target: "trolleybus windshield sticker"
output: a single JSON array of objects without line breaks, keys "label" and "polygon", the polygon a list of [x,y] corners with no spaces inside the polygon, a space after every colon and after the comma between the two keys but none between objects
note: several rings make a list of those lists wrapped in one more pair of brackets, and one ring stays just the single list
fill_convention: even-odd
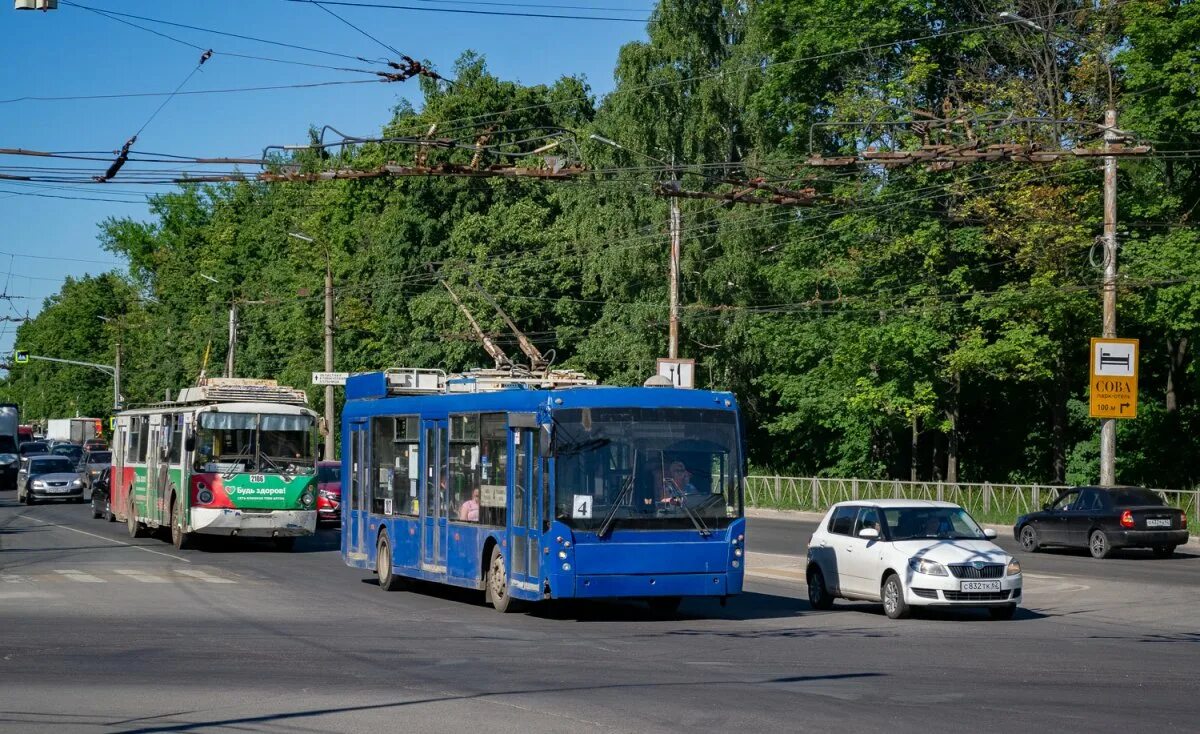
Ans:
[{"label": "trolleybus windshield sticker", "polygon": [[503,485],[482,484],[480,504],[486,507],[506,507],[506,487]]},{"label": "trolleybus windshield sticker", "polygon": [[574,495],[573,506],[573,517],[581,519],[590,519],[592,516],[593,496],[589,495]]}]

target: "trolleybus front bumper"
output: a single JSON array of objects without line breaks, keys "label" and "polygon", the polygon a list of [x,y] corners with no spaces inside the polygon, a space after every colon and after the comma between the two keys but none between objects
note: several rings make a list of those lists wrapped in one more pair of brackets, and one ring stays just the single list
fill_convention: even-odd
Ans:
[{"label": "trolleybus front bumper", "polygon": [[221,535],[234,535],[252,537],[289,537],[311,535],[316,531],[316,510],[298,511],[259,511],[235,509],[192,508],[191,513],[191,530],[195,533]]},{"label": "trolleybus front bumper", "polygon": [[730,588],[729,574],[722,572],[648,575],[605,574],[601,575],[580,575],[576,577],[573,597],[581,598],[646,597],[669,596],[682,596],[686,597],[715,596],[721,597],[741,592],[741,577],[734,579],[736,588]]}]

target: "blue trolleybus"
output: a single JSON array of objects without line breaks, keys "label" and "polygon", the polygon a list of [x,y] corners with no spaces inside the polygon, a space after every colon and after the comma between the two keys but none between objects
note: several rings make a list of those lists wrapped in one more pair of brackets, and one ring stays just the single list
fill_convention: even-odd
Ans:
[{"label": "blue trolleybus", "polygon": [[502,371],[484,370],[449,376],[437,370],[395,370],[350,376],[343,418],[343,558],[348,565],[377,572],[381,588],[392,591],[407,577],[482,590],[497,611],[511,611],[527,602],[564,598],[642,598],[663,611],[673,610],[684,596],[726,597],[741,592],[744,574],[743,451],[739,410],[733,394],[667,387],[601,387],[575,373],[553,372],[541,377],[521,377]]}]

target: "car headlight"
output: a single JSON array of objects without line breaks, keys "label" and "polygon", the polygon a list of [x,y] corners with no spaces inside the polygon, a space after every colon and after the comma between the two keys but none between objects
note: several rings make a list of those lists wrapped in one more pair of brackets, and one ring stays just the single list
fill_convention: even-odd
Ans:
[{"label": "car headlight", "polygon": [[72,481],[72,486],[77,486],[75,487],[81,486],[82,483],[80,479],[76,479]]},{"label": "car headlight", "polygon": [[949,576],[946,569],[942,564],[920,557],[909,558],[909,569],[917,573],[934,576]]},{"label": "car headlight", "polygon": [[44,481],[36,480],[32,483],[33,488],[38,489],[45,489],[47,485]]},{"label": "car headlight", "polygon": [[1007,575],[1012,576],[1021,574],[1021,566],[1018,560],[1012,557],[1009,562],[1007,568]]}]

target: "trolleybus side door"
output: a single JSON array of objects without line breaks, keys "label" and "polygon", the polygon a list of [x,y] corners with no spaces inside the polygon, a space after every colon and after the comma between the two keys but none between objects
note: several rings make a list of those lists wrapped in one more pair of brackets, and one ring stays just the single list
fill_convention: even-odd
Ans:
[{"label": "trolleybus side door", "polygon": [[365,558],[368,552],[368,543],[366,537],[366,531],[370,509],[368,479],[370,462],[368,452],[368,423],[366,419],[359,419],[350,424],[348,447],[347,454],[349,497],[343,497],[343,501],[346,505],[343,527],[344,537],[343,541],[348,557]]},{"label": "trolleybus side door", "polygon": [[149,429],[147,435],[148,445],[146,451],[145,507],[143,513],[143,517],[152,524],[161,524],[161,497],[162,489],[159,485],[159,471],[163,460],[161,438],[163,422],[163,415],[150,415],[149,420]]},{"label": "trolleybus side door", "polygon": [[510,489],[508,518],[510,543],[510,555],[509,574],[514,586],[528,592],[539,590],[540,565],[541,499],[536,477],[535,430],[524,425],[527,421],[524,415],[510,414],[510,442],[509,485]]},{"label": "trolleybus side door", "polygon": [[448,421],[443,419],[421,421],[422,497],[420,504],[420,517],[422,540],[421,565],[424,570],[443,574],[446,570],[448,531],[447,517],[449,499],[448,492]]}]

